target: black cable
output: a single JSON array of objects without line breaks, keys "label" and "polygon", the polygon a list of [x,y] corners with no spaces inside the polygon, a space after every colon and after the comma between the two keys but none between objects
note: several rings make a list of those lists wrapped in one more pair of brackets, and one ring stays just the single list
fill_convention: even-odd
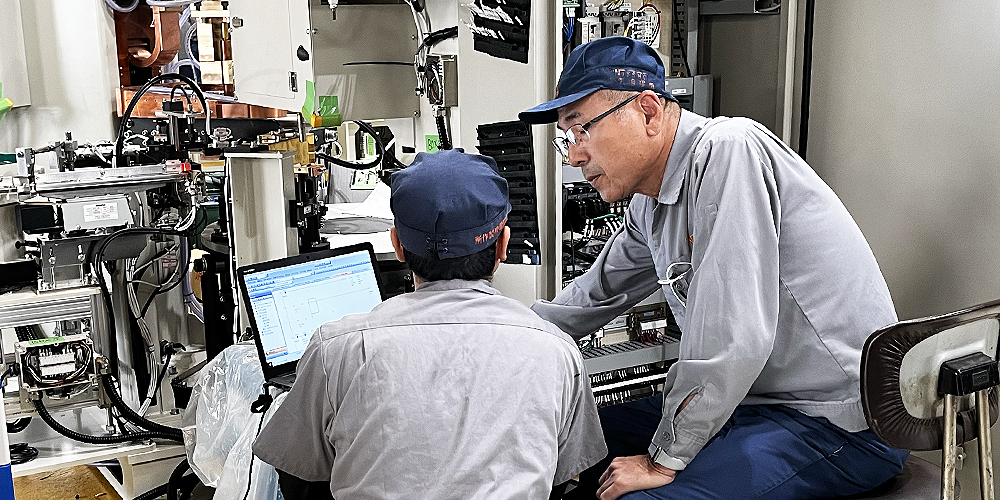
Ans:
[{"label": "black cable", "polygon": [[35,448],[30,446],[26,443],[17,443],[9,445],[9,450],[11,461],[11,465],[16,465],[25,463],[32,460],[37,457],[39,451]]},{"label": "black cable", "polygon": [[[261,416],[255,436],[255,440],[260,433],[264,420],[265,414],[273,402],[273,398],[269,392],[270,382],[264,382],[262,389],[262,393],[255,402],[251,404],[250,413],[259,413]],[[247,500],[250,490],[252,482],[252,473],[254,456],[251,452],[251,461],[249,466],[248,481],[247,488],[242,500]]]},{"label": "black cable", "polygon": [[170,486],[169,484],[163,484],[152,489],[138,496],[134,497],[134,500],[153,500],[167,494]]},{"label": "black cable", "polygon": [[123,401],[110,375],[103,375],[102,380],[105,390],[113,404],[121,413],[124,419],[138,426],[163,436],[167,439],[183,442],[183,434],[181,429],[156,423],[140,415],[136,412]]},{"label": "black cable", "polygon": [[149,267],[157,260],[161,258],[172,250],[177,247],[166,247],[155,254],[146,262],[139,266],[134,269],[133,274],[129,278],[130,281],[135,281],[136,277],[141,277]]},{"label": "black cable", "polygon": [[[385,157],[385,148],[378,134],[372,126],[366,122],[355,119],[354,123],[358,125],[361,130],[373,137],[376,151],[376,158],[371,161],[363,163],[352,162],[344,160],[319,152],[316,153],[317,158],[343,167],[358,170],[366,170],[380,165]],[[402,166],[396,159],[397,166]]]},{"label": "black cable", "polygon": [[173,436],[164,435],[164,433],[148,431],[136,433],[105,436],[94,436],[81,433],[67,428],[54,419],[48,411],[41,399],[33,401],[36,412],[42,419],[47,424],[54,430],[60,434],[74,440],[90,444],[111,444],[135,441],[145,439],[155,439],[176,440]]},{"label": "black cable", "polygon": [[174,282],[171,283],[164,288],[165,284],[158,285],[149,296],[140,311],[140,317],[144,318],[147,311],[156,296],[170,291],[183,282],[187,275],[186,269],[190,263],[190,253],[184,253],[187,257],[183,263],[178,263],[178,266],[182,266],[181,269],[185,269]]},{"label": "black cable", "polygon": [[[672,16],[673,20],[672,24],[673,24],[675,33],[676,33],[678,42],[681,49],[685,70],[688,77],[692,76],[692,74],[688,62],[687,50],[680,27],[679,17],[677,15],[677,5],[676,0],[673,0],[673,5],[674,15]],[[687,18],[685,22],[691,22]]]},{"label": "black cable", "polygon": [[439,150],[452,150],[452,143],[447,133],[447,129],[444,116],[438,114],[435,119],[439,136]]},{"label": "black cable", "polygon": [[191,79],[179,73],[165,73],[152,78],[138,90],[130,101],[121,119],[115,143],[114,156],[117,167],[125,167],[125,158],[123,152],[125,131],[128,127],[128,123],[131,117],[131,114],[141,98],[152,86],[165,80],[178,79],[187,84],[195,93],[199,99],[207,120],[209,115],[209,109],[207,105],[207,101],[199,86]]},{"label": "black cable", "polygon": [[31,417],[18,418],[15,422],[10,422],[6,424],[8,434],[17,433],[23,431],[29,425],[31,421]]},{"label": "black cable", "polygon": [[[242,500],[247,500],[251,488],[252,482],[252,476],[253,464],[255,457],[251,451],[251,460],[249,465],[248,480],[247,488],[243,497],[242,496]],[[262,411],[260,420],[255,437],[255,441],[257,436],[259,436],[260,431],[261,431],[264,419],[264,415]]]},{"label": "black cable", "polygon": [[[174,344],[167,343],[167,347],[163,349],[166,353],[165,358],[162,363],[163,365],[159,373],[154,386],[154,390],[152,394],[147,396],[143,402],[144,405],[147,400],[151,403],[159,391],[162,382],[169,367],[169,363],[172,357],[177,352]],[[182,345],[180,349],[184,349]]]},{"label": "black cable", "polygon": [[190,500],[192,494],[195,488],[200,484],[202,484],[199,478],[194,474],[182,477],[180,483],[177,487],[180,493],[179,500]]},{"label": "black cable", "polygon": [[179,89],[182,93],[187,102],[189,109],[193,109],[192,102],[190,96],[187,91],[183,89],[183,85],[177,85],[172,88],[170,94],[169,99],[172,101],[174,98],[174,92]]},{"label": "black cable", "polygon": [[453,26],[455,27],[446,28],[433,32],[427,35],[417,49],[418,52],[425,47],[430,48],[439,43],[447,39],[458,37],[458,26]]},{"label": "black cable", "polygon": [[188,461],[185,457],[174,469],[169,477],[168,481],[167,500],[178,500],[177,491],[179,487],[178,483],[180,482],[185,472],[191,469]]},{"label": "black cable", "polygon": [[[110,242],[124,235],[131,234],[141,234],[145,235],[156,234],[163,234],[181,236],[186,236],[187,233],[174,230],[155,228],[126,228],[108,235],[98,244],[91,246],[88,255],[88,260],[91,264],[94,273],[97,277],[98,283],[108,317],[109,336],[109,353],[117,353],[117,335],[115,321],[115,315],[110,293],[101,266],[103,255]],[[117,356],[113,355],[108,357],[110,360],[111,373],[117,373],[118,363]]]}]

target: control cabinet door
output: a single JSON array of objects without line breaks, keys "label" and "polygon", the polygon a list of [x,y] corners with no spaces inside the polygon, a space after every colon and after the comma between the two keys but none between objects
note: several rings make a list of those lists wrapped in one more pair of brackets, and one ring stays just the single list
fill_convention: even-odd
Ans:
[{"label": "control cabinet door", "polygon": [[306,92],[306,81],[313,80],[312,47],[308,0],[241,0],[230,3],[232,26],[231,38],[233,54],[235,93],[241,102],[292,111],[299,111],[304,103]]}]

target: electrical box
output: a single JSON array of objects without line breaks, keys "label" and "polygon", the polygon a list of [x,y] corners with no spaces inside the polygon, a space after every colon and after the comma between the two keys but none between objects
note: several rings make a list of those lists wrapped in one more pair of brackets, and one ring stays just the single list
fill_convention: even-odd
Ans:
[{"label": "electrical box", "polygon": [[0,355],[6,368],[3,389],[4,409],[8,420],[34,415],[33,398],[43,397],[47,407],[53,412],[98,405],[103,398],[97,382],[98,370],[96,360],[111,351],[112,341],[108,335],[105,311],[97,286],[37,294],[29,289],[0,296]]},{"label": "electrical box", "polygon": [[458,105],[458,69],[456,55],[445,55],[429,54],[427,58],[425,74],[428,84],[428,98],[432,106],[447,107],[454,107]]},{"label": "electrical box", "polygon": [[313,113],[321,96],[335,96],[339,113],[343,120],[414,117],[420,106],[415,91],[417,85],[414,58],[419,43],[413,16],[407,4],[369,5],[338,5],[335,10],[319,0],[241,0],[230,4],[235,92],[241,102],[298,112]]},{"label": "electrical box", "polygon": [[680,107],[706,117],[711,117],[713,113],[713,81],[711,75],[698,75],[691,77],[666,77],[665,89],[678,100]]}]

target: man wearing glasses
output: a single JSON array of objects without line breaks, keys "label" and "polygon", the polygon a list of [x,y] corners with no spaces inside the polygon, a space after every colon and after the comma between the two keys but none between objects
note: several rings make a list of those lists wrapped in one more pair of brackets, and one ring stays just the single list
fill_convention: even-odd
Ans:
[{"label": "man wearing glasses", "polygon": [[607,202],[634,194],[623,228],[611,239],[592,268],[550,302],[538,301],[532,309],[573,336],[588,335],[661,287],[682,332],[679,360],[669,370],[663,395],[600,410],[609,456],[580,477],[582,498],[650,498],[791,500],[849,495],[874,488],[900,471],[908,453],[888,447],[868,429],[859,400],[860,351],[868,334],[897,320],[889,291],[868,243],[838,197],[800,157],[760,124],[744,118],[705,118],[683,110],[664,88],[664,68],[657,54],[642,42],[614,36],[580,46],[568,57],[555,99],[519,114],[528,123],[556,123],[560,131],[554,144],[567,163],[579,169]]}]

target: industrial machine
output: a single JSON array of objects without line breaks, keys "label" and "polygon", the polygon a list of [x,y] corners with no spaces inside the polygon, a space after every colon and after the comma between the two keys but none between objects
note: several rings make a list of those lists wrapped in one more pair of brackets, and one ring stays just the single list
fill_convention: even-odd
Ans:
[{"label": "industrial machine", "polygon": [[[0,264],[0,304],[0,352],[3,358],[4,406],[9,422],[40,417],[69,439],[97,443],[181,440],[175,414],[182,410],[200,367],[246,334],[234,278],[237,266],[326,248],[362,222],[384,232],[392,222],[372,217],[330,219],[335,202],[358,203],[418,151],[458,147],[494,157],[510,186],[512,239],[507,263],[497,277],[497,288],[524,301],[547,297],[587,270],[611,233],[621,225],[627,201],[605,204],[587,184],[557,175],[560,165],[548,146],[553,130],[512,121],[514,115],[549,95],[556,82],[560,33],[565,50],[599,36],[629,35],[659,46],[666,60],[683,49],[685,30],[649,2],[567,2],[556,14],[543,2],[480,0],[435,32],[425,0],[281,0],[285,8],[275,8],[272,0],[206,1],[190,8],[147,5],[154,15],[114,16],[128,33],[119,37],[122,83],[118,133],[104,141],[82,144],[70,135],[46,145],[15,150],[16,175],[0,179],[0,189],[16,200],[16,224],[18,261]],[[657,392],[678,350],[680,332],[662,298],[654,296],[580,342],[598,404],[616,404]],[[711,77],[676,70],[684,61],[674,57],[667,85],[686,109],[711,115]],[[66,427],[52,413],[95,406],[107,411],[107,427],[97,435]],[[389,296],[414,289],[408,269],[390,257],[378,262]],[[142,33],[179,22],[181,47],[168,47],[174,31],[160,29],[152,39]],[[458,54],[432,54],[434,45],[458,37]],[[461,115],[452,111],[465,99]]]},{"label": "industrial machine", "polygon": [[[146,431],[133,432],[129,426],[117,426],[110,435],[70,437],[95,442],[126,442],[147,431],[152,438],[179,439],[179,433],[142,417],[156,397],[164,351],[144,320],[155,297],[183,281],[187,264],[179,262],[191,228],[196,224],[205,190],[201,175],[188,161],[168,159],[152,165],[133,165],[110,168],[115,144],[79,145],[67,134],[66,139],[40,148],[17,148],[17,176],[3,180],[17,196],[16,219],[21,238],[9,243],[23,252],[25,260],[3,265],[34,268],[35,281],[25,282],[23,273],[0,273],[5,289],[28,288],[0,298],[5,385],[5,407],[9,419],[37,415],[49,422],[51,410],[97,405],[107,409],[111,422],[118,418],[133,419]],[[136,389],[140,378],[145,384],[138,394],[143,404],[138,413],[122,402],[121,388]],[[137,361],[122,345],[139,339]],[[142,148],[120,148],[121,158]],[[38,165],[44,154],[51,156],[48,167]],[[113,304],[116,299],[127,301],[128,319],[121,303]],[[122,331],[134,323],[136,336]],[[156,284],[145,281],[149,275],[161,278]]]}]

